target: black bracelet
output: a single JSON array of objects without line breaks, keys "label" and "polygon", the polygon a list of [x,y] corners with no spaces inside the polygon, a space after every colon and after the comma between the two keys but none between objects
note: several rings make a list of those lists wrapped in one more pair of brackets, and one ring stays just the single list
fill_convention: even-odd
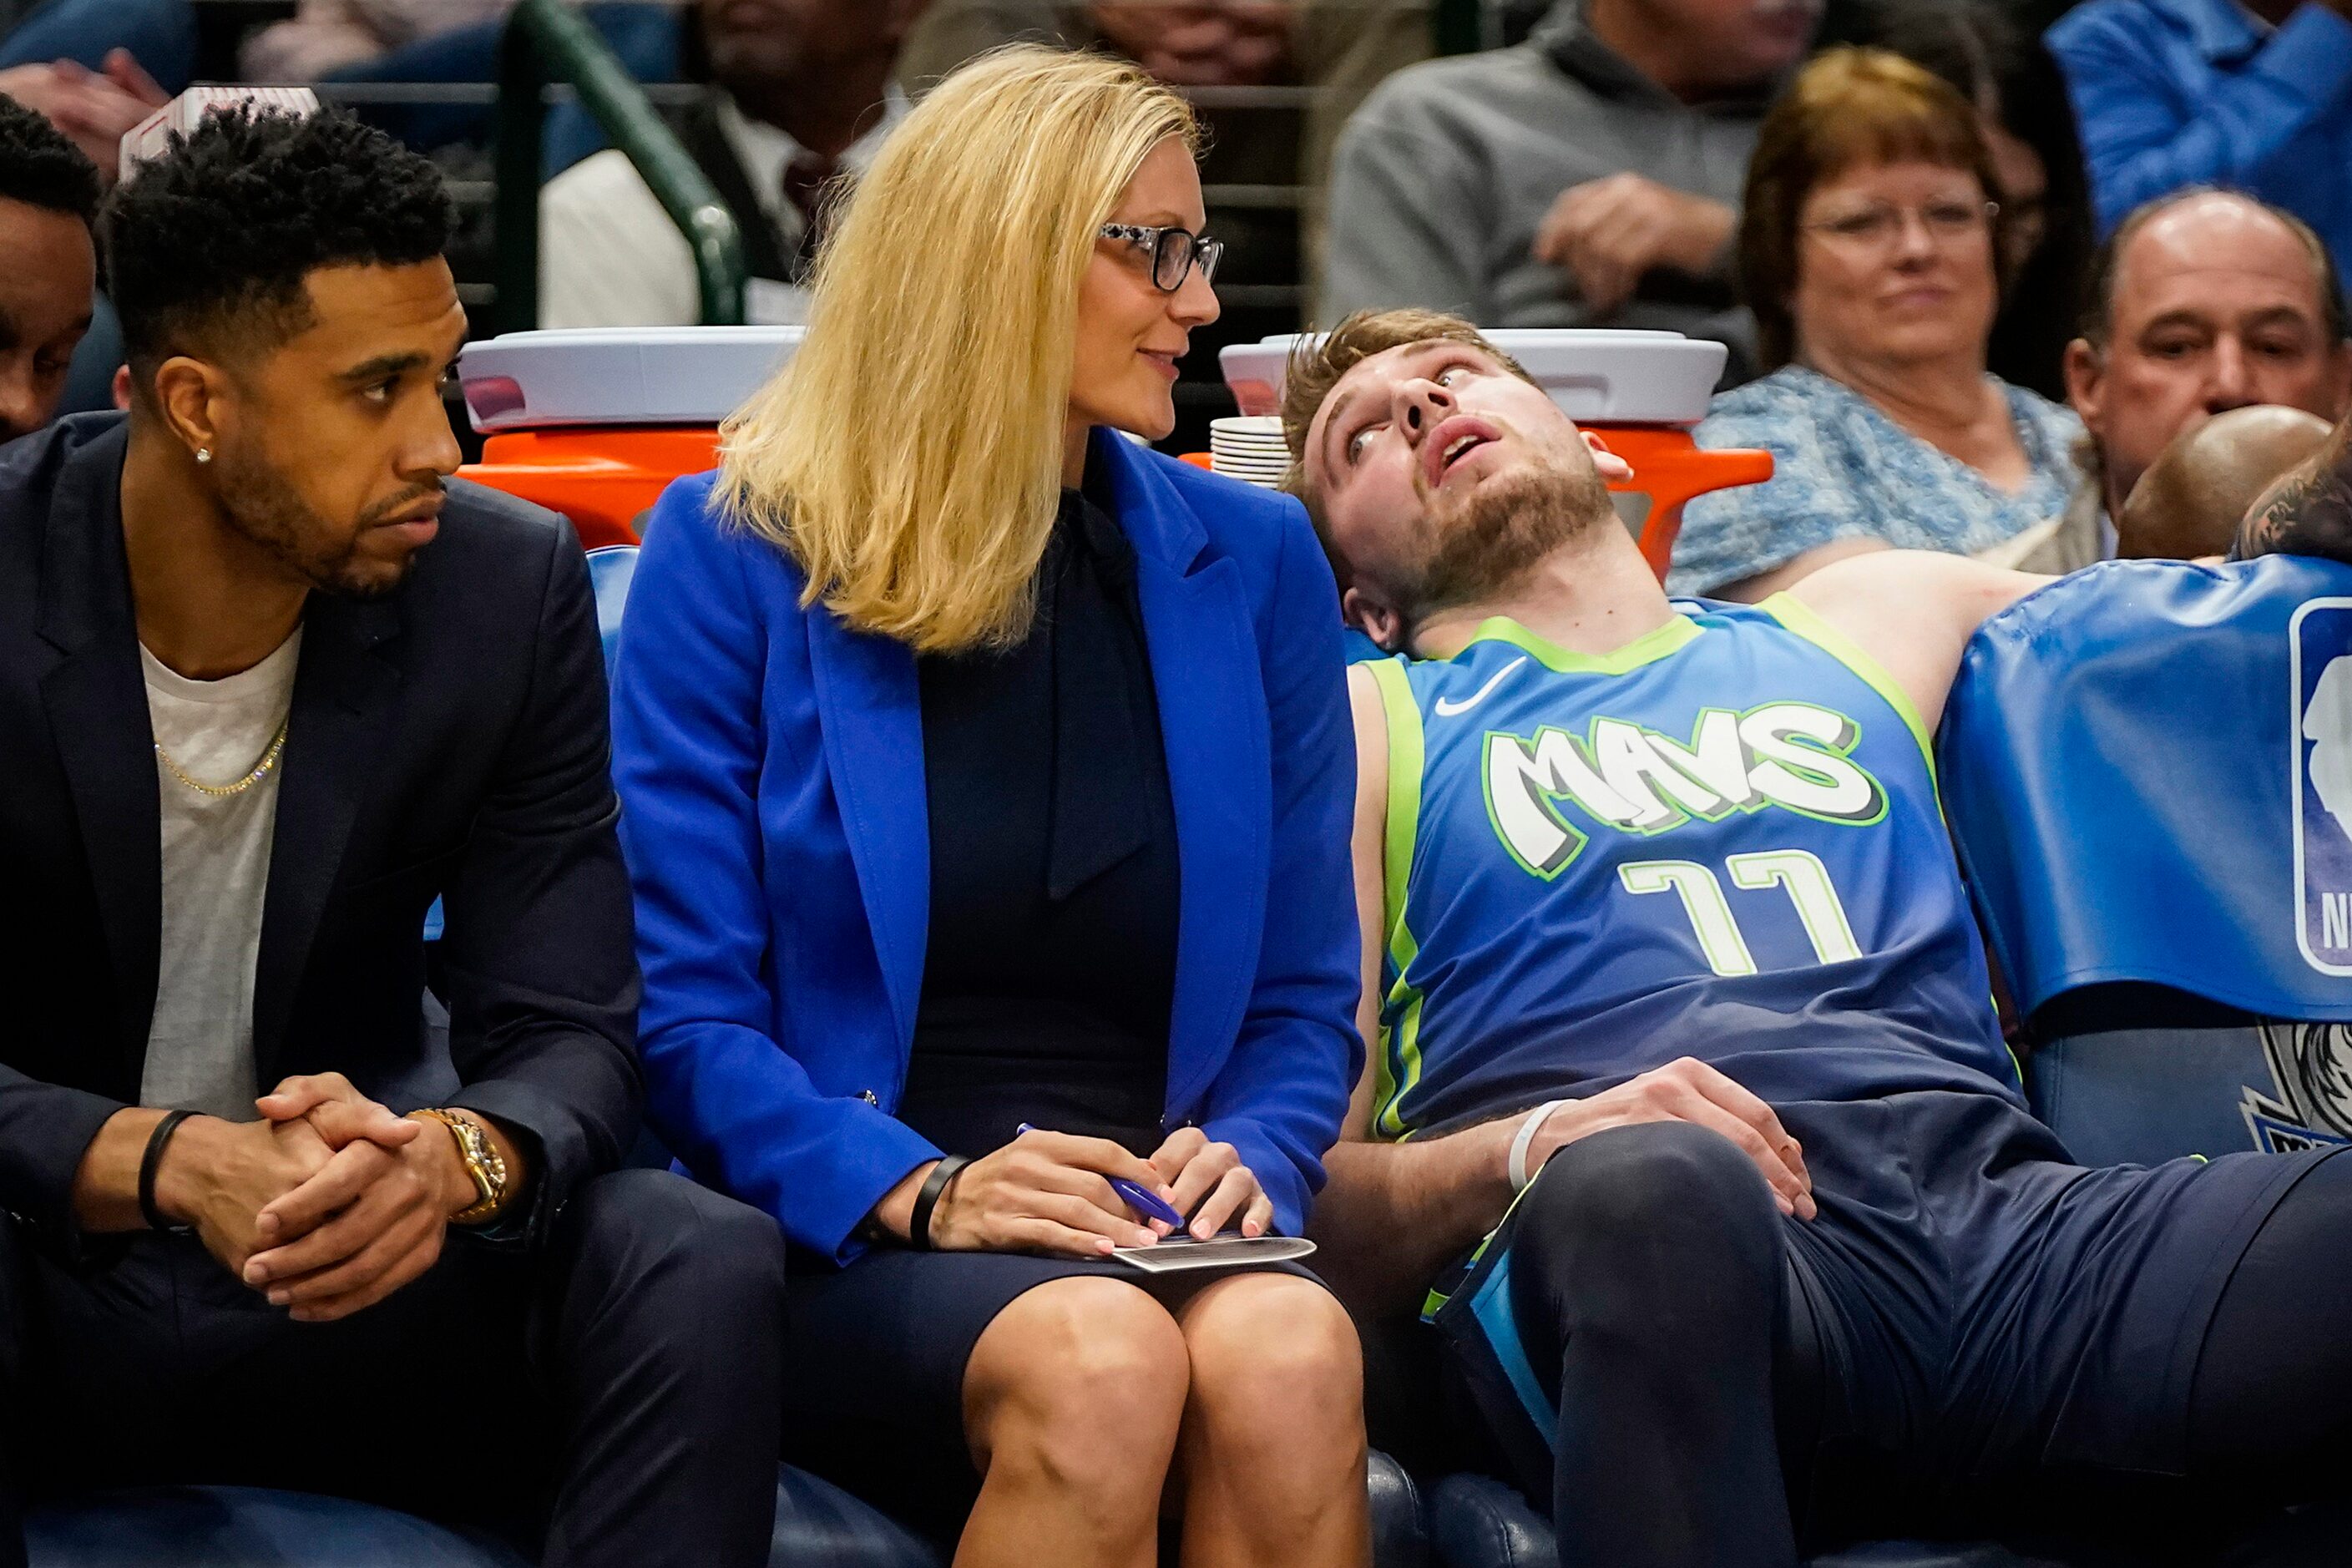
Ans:
[{"label": "black bracelet", "polygon": [[142,1155],[137,1181],[137,1199],[140,1211],[147,1226],[153,1231],[170,1234],[186,1234],[194,1227],[173,1224],[156,1206],[155,1182],[164,1148],[182,1122],[196,1112],[187,1110],[173,1110],[161,1119],[151,1133]]},{"label": "black bracelet", "polygon": [[916,1250],[934,1250],[929,1230],[935,1209],[950,1183],[971,1161],[964,1157],[948,1154],[940,1160],[919,1191],[910,1211],[908,1246]]}]

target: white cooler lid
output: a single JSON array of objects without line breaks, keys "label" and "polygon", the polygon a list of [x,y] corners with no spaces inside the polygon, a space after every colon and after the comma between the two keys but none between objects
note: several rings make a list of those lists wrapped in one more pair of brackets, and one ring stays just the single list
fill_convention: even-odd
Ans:
[{"label": "white cooler lid", "polygon": [[[1592,329],[1497,329],[1485,333],[1496,345],[1519,361],[1570,417],[1580,422],[1691,426],[1703,418],[1728,353],[1724,344],[1669,331]],[[1221,362],[1227,381],[1256,380],[1280,390],[1291,347],[1318,334],[1277,334],[1253,344],[1234,344],[1222,350]]]},{"label": "white cooler lid", "polygon": [[725,326],[721,327],[570,329],[509,333],[467,345],[458,361],[458,374],[474,427],[484,434],[513,429],[619,425],[715,426],[730,414],[787,361],[805,333],[800,326]]}]

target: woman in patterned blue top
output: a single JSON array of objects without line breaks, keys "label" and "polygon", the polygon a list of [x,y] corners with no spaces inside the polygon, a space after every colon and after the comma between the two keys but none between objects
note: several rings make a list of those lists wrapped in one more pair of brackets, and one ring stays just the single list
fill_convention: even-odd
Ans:
[{"label": "woman in patterned blue top", "polygon": [[2000,190],[1976,112],[1955,90],[1908,62],[1877,50],[1835,49],[1809,65],[1766,121],[1750,170],[1742,223],[1740,267],[1770,375],[1720,396],[1696,435],[1701,447],[1762,447],[1776,457],[1776,477],[1764,484],[1704,496],[1689,503],[1668,582],[1673,592],[1758,600],[1839,557],[1882,547],[1930,549],[2011,562],[2062,510],[2075,479],[2071,450],[2082,429],[2071,411],[1986,373],[1986,345],[1999,300],[2001,267]]}]

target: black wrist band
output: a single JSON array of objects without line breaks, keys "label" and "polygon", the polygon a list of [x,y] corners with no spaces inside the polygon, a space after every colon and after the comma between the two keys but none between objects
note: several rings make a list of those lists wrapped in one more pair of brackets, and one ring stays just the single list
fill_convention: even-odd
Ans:
[{"label": "black wrist band", "polygon": [[182,1122],[196,1112],[186,1110],[175,1110],[168,1112],[154,1127],[145,1146],[138,1173],[137,1189],[138,1206],[145,1222],[152,1230],[163,1233],[186,1233],[191,1227],[173,1224],[156,1207],[155,1183],[162,1157],[166,1145]]},{"label": "black wrist band", "polygon": [[962,1156],[948,1155],[940,1160],[919,1191],[910,1211],[908,1245],[916,1250],[934,1250],[929,1230],[936,1206],[954,1176],[971,1162]]}]

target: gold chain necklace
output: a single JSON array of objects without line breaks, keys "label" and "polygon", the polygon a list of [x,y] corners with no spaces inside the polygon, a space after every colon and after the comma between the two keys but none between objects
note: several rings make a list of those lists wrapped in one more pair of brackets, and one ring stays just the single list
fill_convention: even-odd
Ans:
[{"label": "gold chain necklace", "polygon": [[241,795],[261,781],[274,769],[279,760],[287,739],[289,721],[282,721],[260,759],[247,773],[231,784],[224,785],[206,784],[191,776],[170,756],[160,742],[154,743],[154,754],[181,784],[208,797],[222,798]]}]

